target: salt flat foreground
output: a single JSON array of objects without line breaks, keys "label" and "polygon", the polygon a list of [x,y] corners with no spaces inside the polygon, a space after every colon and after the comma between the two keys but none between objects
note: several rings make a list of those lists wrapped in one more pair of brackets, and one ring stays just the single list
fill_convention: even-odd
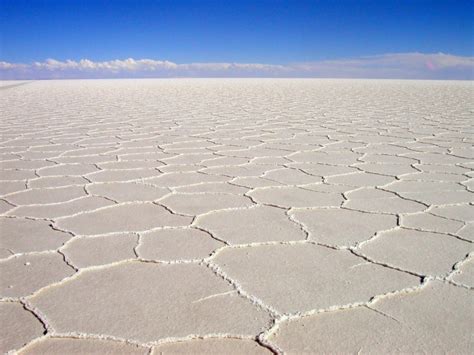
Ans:
[{"label": "salt flat foreground", "polygon": [[18,86],[6,85],[1,91],[1,196],[0,205],[1,258],[1,351],[18,350],[20,354],[123,353],[131,354],[190,353],[294,353],[355,352],[380,354],[386,352],[473,353],[473,270],[472,243],[474,235],[473,124],[473,84],[464,82],[293,80],[112,80],[34,82]]}]

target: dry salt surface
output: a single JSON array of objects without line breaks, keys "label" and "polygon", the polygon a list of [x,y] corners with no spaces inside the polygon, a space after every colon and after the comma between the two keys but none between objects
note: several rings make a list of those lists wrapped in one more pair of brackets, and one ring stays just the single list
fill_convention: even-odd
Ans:
[{"label": "dry salt surface", "polygon": [[464,82],[339,80],[225,80],[134,80],[48,81],[3,85],[1,89],[0,274],[1,351],[22,354],[88,354],[235,353],[256,354],[285,353],[473,353],[473,239],[474,235],[473,128],[473,83]]}]

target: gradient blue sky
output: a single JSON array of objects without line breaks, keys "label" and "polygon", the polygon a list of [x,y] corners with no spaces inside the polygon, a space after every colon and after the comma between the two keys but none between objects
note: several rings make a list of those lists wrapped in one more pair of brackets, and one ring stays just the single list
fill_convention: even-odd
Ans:
[{"label": "gradient blue sky", "polygon": [[123,0],[1,0],[0,14],[1,42],[0,61],[11,63],[30,63],[53,58],[58,61],[87,59],[96,62],[127,58],[165,60],[177,63],[211,63],[220,62],[281,64],[313,62],[399,53],[444,53],[459,57],[472,57],[474,53],[473,35],[474,1],[454,0],[348,0],[316,1],[299,0],[287,1],[269,0],[193,1],[175,0],[171,1]]}]

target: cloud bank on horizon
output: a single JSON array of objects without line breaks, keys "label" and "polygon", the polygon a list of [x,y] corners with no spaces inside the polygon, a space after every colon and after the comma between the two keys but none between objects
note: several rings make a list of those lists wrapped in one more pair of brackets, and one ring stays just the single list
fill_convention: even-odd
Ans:
[{"label": "cloud bank on horizon", "polygon": [[326,60],[282,65],[251,63],[199,63],[179,64],[164,60],[142,59],[133,59],[102,61],[93,61],[86,59],[76,61],[72,60],[60,61],[53,59],[28,64],[0,61],[0,80],[58,79],[120,78],[207,77],[303,77],[326,78],[372,78],[407,79],[474,80],[474,57],[459,56],[441,53],[429,54],[416,53],[398,53],[370,56],[348,59]]}]

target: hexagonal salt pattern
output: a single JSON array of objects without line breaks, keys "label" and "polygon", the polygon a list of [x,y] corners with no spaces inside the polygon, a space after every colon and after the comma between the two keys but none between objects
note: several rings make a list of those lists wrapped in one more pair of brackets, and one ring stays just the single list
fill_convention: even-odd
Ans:
[{"label": "hexagonal salt pattern", "polygon": [[117,354],[206,353],[340,353],[431,352],[472,353],[472,314],[474,210],[473,175],[472,84],[464,82],[297,80],[222,80],[165,80],[61,81],[34,82],[2,89],[0,128],[0,319],[2,326],[0,351],[24,354],[107,353]]},{"label": "hexagonal salt pattern", "polygon": [[270,322],[269,314],[246,299],[239,297],[228,282],[215,276],[207,267],[193,264],[160,265],[155,263],[128,262],[103,269],[83,272],[75,278],[40,292],[31,299],[31,303],[43,313],[47,314],[53,328],[62,333],[75,332],[90,334],[102,334],[145,343],[171,337],[185,337],[191,334],[200,335],[223,333],[236,335],[257,333],[265,328]]},{"label": "hexagonal salt pattern", "polygon": [[292,353],[355,353],[360,352],[373,354],[390,353],[395,349],[402,353],[469,353],[472,348],[472,338],[466,329],[470,329],[474,320],[472,313],[468,311],[472,306],[472,296],[469,290],[437,282],[432,282],[423,289],[409,294],[383,297],[371,306],[361,306],[349,309],[338,310],[317,314],[283,323],[271,338],[282,349]]}]

